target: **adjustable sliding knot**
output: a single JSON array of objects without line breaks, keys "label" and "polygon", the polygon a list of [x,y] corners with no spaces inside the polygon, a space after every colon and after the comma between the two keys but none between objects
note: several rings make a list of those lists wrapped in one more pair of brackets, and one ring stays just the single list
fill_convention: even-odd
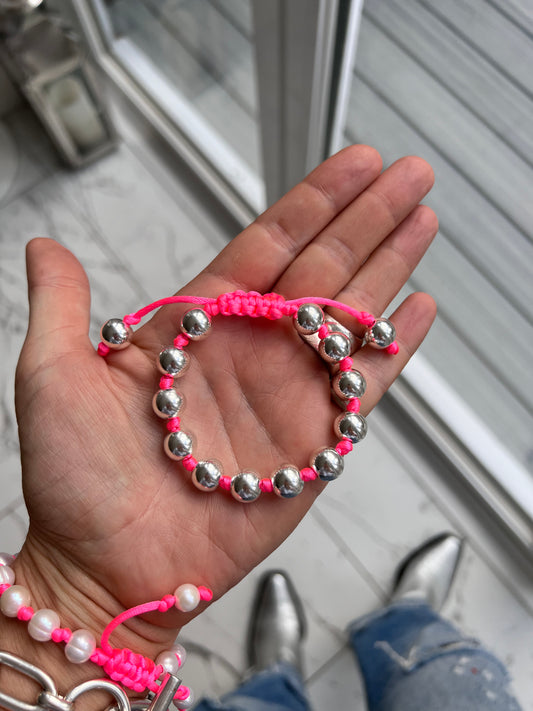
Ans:
[{"label": "adjustable sliding knot", "polygon": [[206,304],[205,309],[212,316],[219,314],[227,316],[230,315],[235,315],[255,317],[263,317],[271,320],[275,320],[295,312],[297,308],[286,303],[285,299],[281,295],[273,293],[263,294],[254,291],[248,292],[237,290],[238,291],[222,294],[216,299],[216,303],[212,303]]},{"label": "adjustable sliding knot", "polygon": [[120,683],[134,691],[141,692],[153,685],[161,675],[164,668],[160,665],[156,665],[154,661],[128,649],[109,649],[108,653],[98,647],[91,657],[91,661],[101,666],[111,679]]}]

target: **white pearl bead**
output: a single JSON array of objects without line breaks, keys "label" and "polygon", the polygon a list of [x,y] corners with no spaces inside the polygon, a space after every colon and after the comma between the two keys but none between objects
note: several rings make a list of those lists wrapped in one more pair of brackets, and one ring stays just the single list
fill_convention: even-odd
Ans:
[{"label": "white pearl bead", "polygon": [[185,710],[191,708],[194,702],[194,695],[192,690],[190,690],[188,695],[185,699],[181,700],[174,700],[173,703],[176,708],[181,710]]},{"label": "white pearl bead", "polygon": [[0,609],[5,616],[10,617],[17,617],[18,610],[22,607],[26,607],[30,605],[30,593],[26,588],[20,585],[14,585],[5,591],[0,598]]},{"label": "white pearl bead", "polygon": [[80,629],[73,632],[71,639],[67,643],[65,647],[65,656],[70,662],[78,664],[88,661],[96,648],[96,639],[90,631],[84,629]]},{"label": "white pearl bead", "polygon": [[30,636],[37,641],[45,642],[51,640],[52,632],[60,626],[60,620],[58,615],[55,611],[48,609],[40,609],[35,612],[28,624],[28,631]]},{"label": "white pearl bead", "polygon": [[155,661],[156,665],[163,665],[164,671],[177,676],[178,671],[180,667],[180,662],[175,652],[172,649],[161,652],[156,658]]},{"label": "white pearl bead", "polygon": [[11,566],[15,559],[15,556],[5,552],[0,552],[0,566],[3,565]]},{"label": "white pearl bead", "polygon": [[195,609],[198,605],[200,601],[200,594],[197,587],[191,584],[183,584],[176,589],[174,593],[176,600],[175,606],[182,612],[189,612]]},{"label": "white pearl bead", "polygon": [[187,657],[187,653],[185,648],[179,643],[176,643],[170,648],[179,659],[179,663],[180,669],[184,664]]},{"label": "white pearl bead", "polygon": [[0,566],[0,584],[6,584],[13,585],[15,580],[15,576],[14,572],[11,567],[6,564]]}]

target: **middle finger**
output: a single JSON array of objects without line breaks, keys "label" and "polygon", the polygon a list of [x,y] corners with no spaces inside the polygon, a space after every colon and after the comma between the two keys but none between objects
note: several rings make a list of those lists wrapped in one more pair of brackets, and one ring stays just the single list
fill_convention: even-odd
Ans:
[{"label": "middle finger", "polygon": [[335,218],[302,252],[283,274],[274,289],[288,298],[316,295],[332,298],[354,277],[360,267],[381,242],[402,222],[430,190],[433,184],[433,173],[431,167],[422,158],[408,157],[397,161],[386,170],[360,195]]}]

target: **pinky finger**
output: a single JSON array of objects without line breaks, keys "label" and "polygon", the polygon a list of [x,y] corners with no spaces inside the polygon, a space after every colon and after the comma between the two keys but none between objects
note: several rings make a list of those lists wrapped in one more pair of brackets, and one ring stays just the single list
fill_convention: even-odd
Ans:
[{"label": "pinky finger", "polygon": [[366,347],[357,352],[354,356],[354,367],[363,373],[368,384],[363,403],[363,408],[365,415],[376,405],[398,376],[422,343],[434,320],[436,313],[436,306],[432,297],[424,293],[414,293],[406,298],[390,318],[396,329],[399,351],[396,355],[391,356],[382,351]]}]

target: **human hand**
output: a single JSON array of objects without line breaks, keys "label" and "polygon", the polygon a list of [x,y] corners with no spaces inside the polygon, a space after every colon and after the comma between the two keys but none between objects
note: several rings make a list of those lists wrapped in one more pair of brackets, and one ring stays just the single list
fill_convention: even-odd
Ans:
[{"label": "human hand", "polygon": [[[240,505],[224,492],[199,493],[191,483],[189,475],[161,451],[165,430],[150,409],[158,379],[154,365],[156,354],[175,338],[180,315],[188,306],[167,306],[136,331],[130,348],[101,359],[88,339],[89,287],[82,267],[69,252],[51,240],[34,240],[27,251],[30,304],[30,327],[18,366],[16,402],[22,453],[24,492],[30,517],[29,535],[17,562],[22,577],[45,600],[52,594],[63,622],[62,607],[74,621],[80,619],[84,605],[98,622],[84,624],[96,631],[121,609],[170,593],[182,582],[210,585],[218,598],[280,544],[302,518],[324,485],[310,482],[296,499],[287,501],[265,495],[251,505]],[[328,160],[253,223],[180,293],[214,297],[236,289],[277,292],[288,298],[324,295],[379,316],[396,295],[437,232],[436,218],[429,208],[417,205],[433,184],[431,169],[419,158],[402,159],[380,175],[380,157],[368,147],[354,146]],[[216,319],[210,338],[189,348],[193,364],[177,388],[187,397],[182,428],[196,435],[195,456],[220,459],[227,473],[253,468],[266,477],[284,462],[306,467],[311,450],[334,442],[331,424],[338,409],[330,402],[327,370],[314,353],[294,334],[291,324],[253,319]],[[395,357],[365,348],[353,358],[369,384],[361,406],[365,416],[374,407],[422,341],[434,317],[434,302],[426,294],[413,294],[392,315],[401,352]],[[177,613],[150,617],[150,623],[136,626],[136,634],[153,641],[172,638],[185,617]],[[337,312],[334,316],[356,331],[355,324]]]}]

